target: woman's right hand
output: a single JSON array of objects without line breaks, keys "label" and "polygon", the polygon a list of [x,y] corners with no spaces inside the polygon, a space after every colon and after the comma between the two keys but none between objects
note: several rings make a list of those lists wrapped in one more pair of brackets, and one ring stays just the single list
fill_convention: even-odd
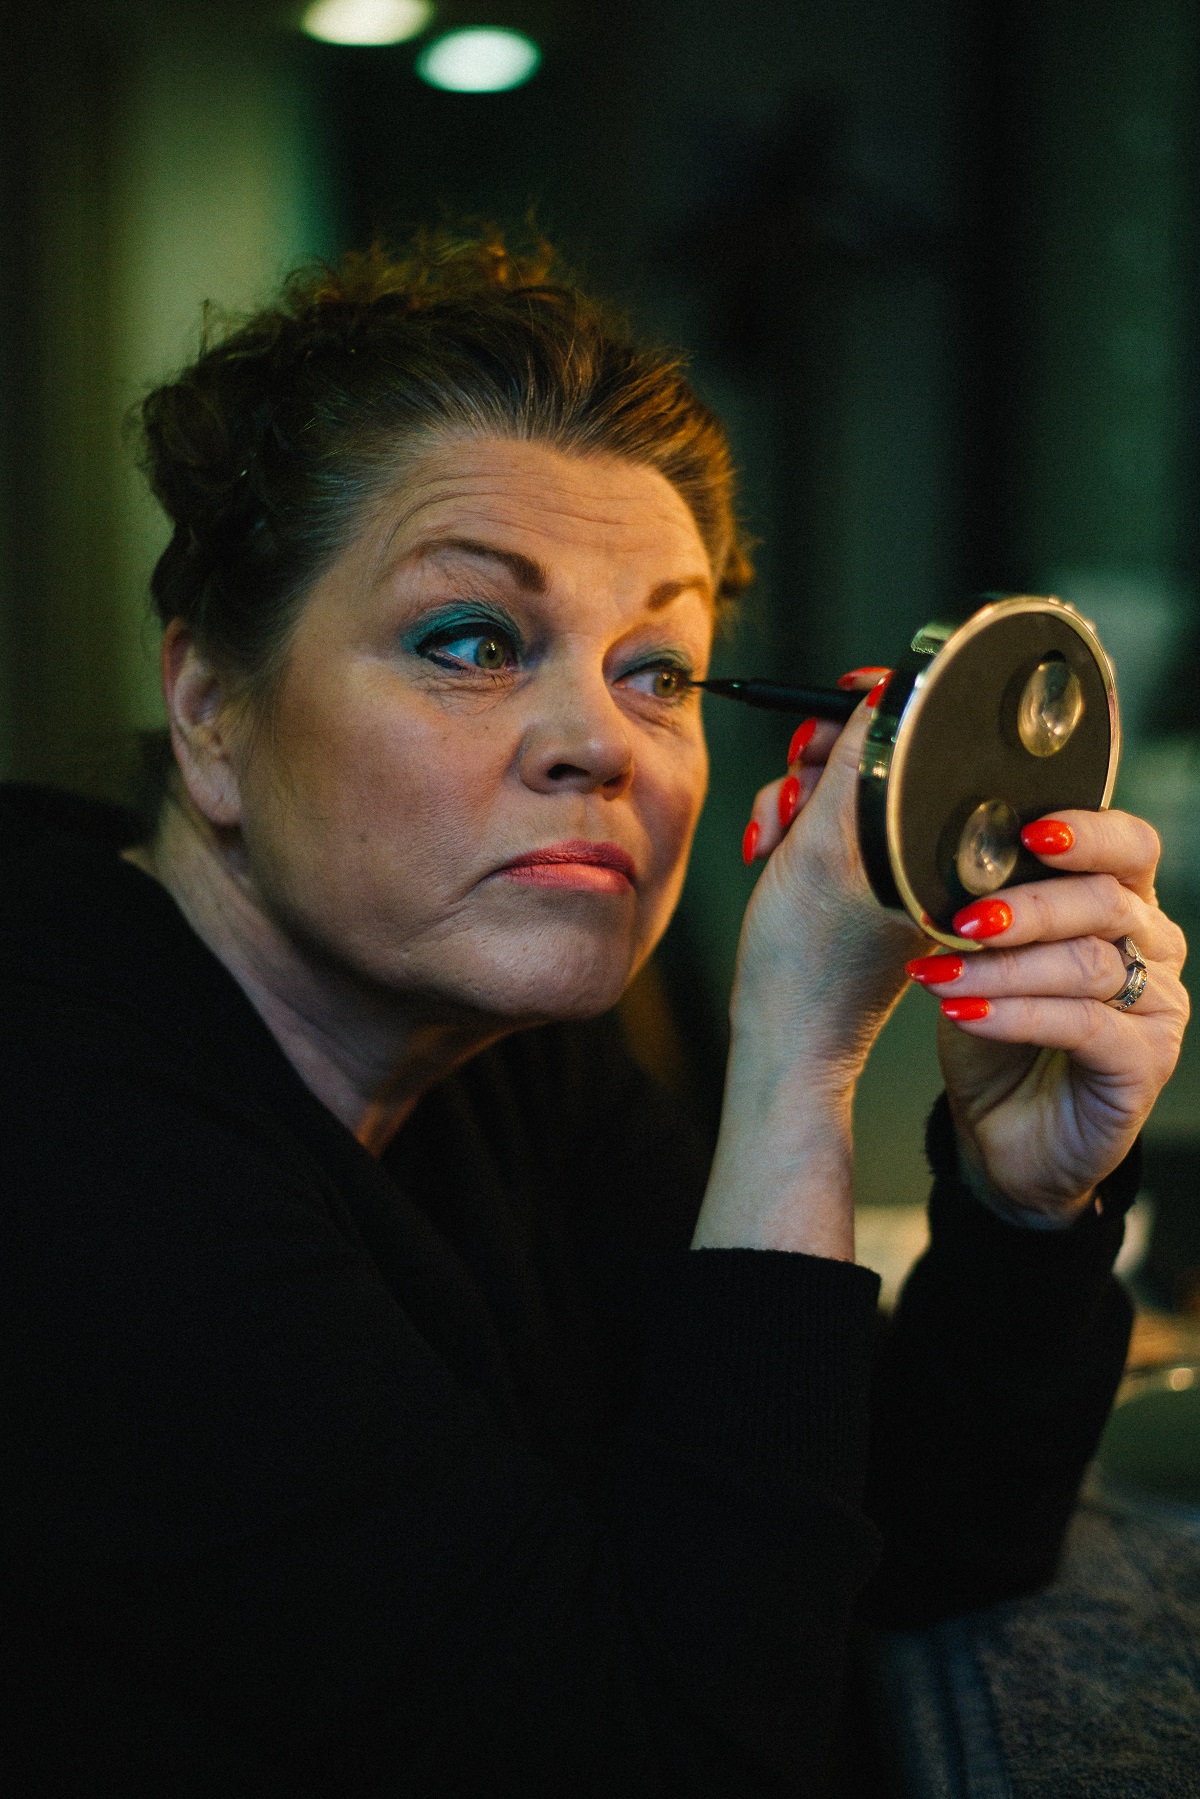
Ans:
[{"label": "woman's right hand", "polygon": [[747,862],[767,862],[746,912],[739,948],[737,978],[732,1004],[734,1025],[758,1033],[778,1027],[789,1033],[796,1022],[793,1006],[802,1008],[803,1044],[791,1043],[791,1052],[857,1079],[870,1047],[905,984],[904,964],[925,940],[906,915],[883,909],[871,892],[859,849],[856,804],[858,770],[865,733],[889,670],[862,669],[843,678],[843,685],[870,690],[847,725],[809,720],[792,736],[787,775],[759,790],[742,847]]},{"label": "woman's right hand", "polygon": [[[884,909],[872,895],[859,852],[856,813],[857,769],[870,713],[869,698],[844,728],[822,722],[795,734],[788,776],[763,788],[756,797],[743,851],[748,861],[769,858],[745,915],[731,1006],[732,1040],[721,1129],[713,1171],[695,1238],[697,1246],[774,1247],[853,1259],[850,1113],[854,1088],[870,1048],[906,983],[905,964],[927,941],[905,915]],[[858,671],[855,685],[869,689],[882,671]]]}]

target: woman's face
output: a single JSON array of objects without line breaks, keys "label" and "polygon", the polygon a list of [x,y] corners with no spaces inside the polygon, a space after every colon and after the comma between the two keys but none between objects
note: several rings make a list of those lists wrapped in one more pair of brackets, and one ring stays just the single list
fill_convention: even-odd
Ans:
[{"label": "woman's face", "polygon": [[427,452],[313,588],[298,621],[272,714],[244,739],[236,764],[246,876],[255,898],[298,943],[371,982],[426,1003],[429,1017],[468,1009],[516,1022],[595,1014],[612,1004],[662,933],[678,897],[708,775],[698,698],[685,679],[705,673],[713,626],[710,567],[691,512],[659,473],[616,459],[589,459],[533,443],[488,439],[445,442]]}]

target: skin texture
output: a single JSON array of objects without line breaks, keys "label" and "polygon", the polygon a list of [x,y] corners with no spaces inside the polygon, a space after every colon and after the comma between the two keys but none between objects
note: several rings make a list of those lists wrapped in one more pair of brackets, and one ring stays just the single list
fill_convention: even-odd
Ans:
[{"label": "skin texture", "polygon": [[[162,673],[181,781],[153,845],[133,857],[170,889],[193,926],[239,981],[312,1091],[377,1153],[431,1084],[497,1036],[548,1019],[592,1016],[612,1005],[659,938],[677,899],[708,776],[698,697],[679,676],[704,677],[712,634],[711,571],[688,507],[656,471],[528,443],[478,438],[428,445],[309,591],[270,703],[238,694],[178,621],[166,631]],[[941,1053],[966,1172],[984,1198],[1022,1223],[1068,1224],[1127,1150],[1175,1062],[1187,1007],[1179,977],[1184,942],[1152,897],[1158,842],[1147,825],[1119,814],[1068,814],[1074,846],[1054,859],[1072,878],[1009,891],[1012,925],[967,960],[953,994],[989,998],[986,1019],[940,1026]],[[720,1138],[695,1244],[771,1248],[853,1259],[851,1101],[867,1052],[905,984],[905,963],[929,946],[907,919],[872,899],[857,849],[853,793],[869,698],[843,731],[822,723],[798,749],[782,819],[779,781],[757,795],[750,857],[767,863],[745,918],[731,1010],[732,1044]],[[1151,963],[1147,994],[1131,1014],[1104,1006],[1124,974],[1112,940],[1128,931]],[[879,670],[846,678],[866,693]],[[558,845],[553,864],[528,859]]]}]

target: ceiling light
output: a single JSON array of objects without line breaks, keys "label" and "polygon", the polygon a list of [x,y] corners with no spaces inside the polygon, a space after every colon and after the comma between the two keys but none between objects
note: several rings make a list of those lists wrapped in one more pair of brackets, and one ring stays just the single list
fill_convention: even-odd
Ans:
[{"label": "ceiling light", "polygon": [[345,45],[384,45],[398,43],[418,35],[430,21],[434,11],[431,0],[313,0],[302,15],[301,28],[308,36],[327,42]]},{"label": "ceiling light", "polygon": [[477,27],[457,30],[433,40],[419,55],[416,66],[420,77],[434,87],[456,92],[494,92],[512,89],[526,82],[536,71],[542,59],[537,45],[524,35],[510,29]]}]

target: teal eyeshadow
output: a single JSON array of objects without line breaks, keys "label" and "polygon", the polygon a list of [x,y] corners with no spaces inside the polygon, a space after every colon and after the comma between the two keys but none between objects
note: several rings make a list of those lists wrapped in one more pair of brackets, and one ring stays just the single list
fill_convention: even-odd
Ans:
[{"label": "teal eyeshadow", "polygon": [[401,646],[414,654],[436,641],[449,639],[454,635],[469,635],[472,630],[495,630],[510,638],[518,651],[522,646],[521,634],[511,619],[505,613],[481,606],[450,608],[426,617],[401,637]]}]

